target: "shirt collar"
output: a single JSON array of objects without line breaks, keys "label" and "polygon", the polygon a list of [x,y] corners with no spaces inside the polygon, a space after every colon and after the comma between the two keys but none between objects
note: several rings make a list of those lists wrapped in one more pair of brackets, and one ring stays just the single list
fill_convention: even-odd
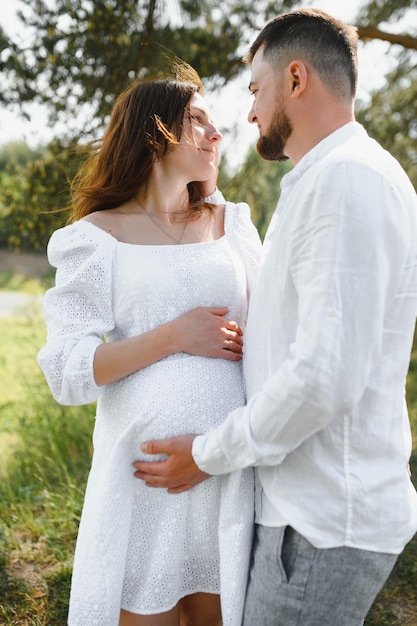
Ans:
[{"label": "shirt collar", "polygon": [[366,132],[362,125],[354,121],[344,125],[323,139],[308,152],[303,157],[291,171],[284,175],[281,181],[281,186],[282,192],[295,184],[313,164],[325,157],[334,147],[353,137],[366,134]]}]

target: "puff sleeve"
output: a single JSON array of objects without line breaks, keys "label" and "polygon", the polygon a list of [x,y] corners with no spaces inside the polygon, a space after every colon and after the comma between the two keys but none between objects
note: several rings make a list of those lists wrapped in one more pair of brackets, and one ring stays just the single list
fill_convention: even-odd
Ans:
[{"label": "puff sleeve", "polygon": [[44,300],[44,309],[47,332],[47,342],[38,355],[38,363],[45,376],[53,396],[60,403],[66,405],[75,405],[86,404],[97,400],[103,389],[95,383],[93,368],[94,354],[108,332],[114,328],[112,308],[112,262],[116,240],[105,232],[87,222],[77,222],[71,225],[58,230],[52,236],[48,245],[48,258],[51,265],[57,268],[55,286],[46,292]]}]

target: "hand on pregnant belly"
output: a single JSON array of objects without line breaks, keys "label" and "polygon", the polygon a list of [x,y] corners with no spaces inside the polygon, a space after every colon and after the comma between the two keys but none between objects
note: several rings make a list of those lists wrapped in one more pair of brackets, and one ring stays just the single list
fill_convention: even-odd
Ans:
[{"label": "hand on pregnant belly", "polygon": [[187,312],[172,322],[172,335],[171,339],[175,344],[177,351],[197,356],[203,356],[237,361],[242,358],[243,344],[242,331],[236,322],[225,317],[228,312],[228,307],[198,307]]},{"label": "hand on pregnant belly", "polygon": [[145,442],[141,446],[141,451],[148,454],[167,454],[168,458],[164,461],[139,461],[132,463],[135,469],[134,476],[145,481],[148,486],[168,489],[168,493],[180,493],[188,490],[211,476],[201,471],[195,463],[191,451],[193,442],[196,435],[182,435],[180,436]]}]

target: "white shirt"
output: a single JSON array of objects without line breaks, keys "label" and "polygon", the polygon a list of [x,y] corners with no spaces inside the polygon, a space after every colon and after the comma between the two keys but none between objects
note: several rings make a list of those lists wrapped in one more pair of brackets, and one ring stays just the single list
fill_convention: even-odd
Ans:
[{"label": "white shirt", "polygon": [[345,546],[395,554],[399,553],[417,530],[417,496],[409,478],[407,466],[411,450],[411,436],[405,400],[405,386],[417,308],[417,199],[413,186],[396,160],[373,141],[359,124],[352,122],[337,130],[312,149],[282,181],[282,193],[265,240],[265,256],[252,293],[245,339],[244,364],[248,404],[230,414],[220,427],[194,440],[193,455],[200,468],[211,474],[226,473],[250,465],[257,466],[258,485],[256,522],[269,526],[291,525],[318,548]]}]

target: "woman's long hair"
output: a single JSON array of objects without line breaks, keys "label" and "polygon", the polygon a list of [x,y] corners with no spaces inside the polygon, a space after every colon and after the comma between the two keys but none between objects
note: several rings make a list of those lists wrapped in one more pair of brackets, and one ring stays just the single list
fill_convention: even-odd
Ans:
[{"label": "woman's long hair", "polygon": [[[71,218],[77,220],[95,211],[116,208],[131,198],[141,189],[146,189],[151,176],[155,160],[162,158],[172,146],[179,142],[183,129],[183,120],[193,95],[202,90],[202,83],[197,73],[187,64],[176,65],[176,76],[159,77],[137,81],[128,87],[117,99],[107,128],[100,144],[91,144],[88,148],[89,156],[71,184]],[[190,214],[201,211],[204,203],[198,183],[190,183],[188,187],[190,200]]]}]

